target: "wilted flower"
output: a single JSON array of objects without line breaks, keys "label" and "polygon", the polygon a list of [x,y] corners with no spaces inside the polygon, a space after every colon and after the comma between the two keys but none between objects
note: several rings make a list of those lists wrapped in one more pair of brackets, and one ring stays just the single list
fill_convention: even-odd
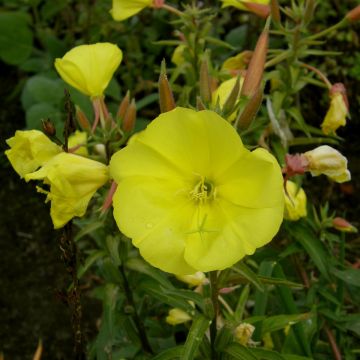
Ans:
[{"label": "wilted flower", "polygon": [[15,136],[6,140],[7,144],[11,147],[11,149],[4,151],[14,169],[21,177],[36,170],[43,165],[57,154],[63,150],[59,146],[54,143],[43,133],[37,130],[31,130],[23,131],[17,130]]},{"label": "wilted flower", "polygon": [[99,162],[77,155],[63,152],[55,156],[49,161],[39,170],[30,174],[25,175],[25,180],[43,180],[45,184],[50,186],[50,192],[39,188],[39,191],[47,194],[47,201],[51,201],[51,207],[50,214],[55,228],[59,228],[63,226],[75,216],[83,216],[90,200],[99,187],[105,184],[108,179],[108,170],[107,166]]},{"label": "wilted flower", "polygon": [[232,126],[213,111],[195,111],[183,108],[178,108],[158,116],[130,145],[114,154],[110,163],[110,173],[118,185],[113,201],[115,219],[122,232],[132,239],[133,243],[148,262],[161,269],[176,274],[192,274],[198,271],[206,271],[223,269],[232,265],[247,254],[252,254],[258,248],[269,242],[278,230],[283,218],[284,198],[282,184],[283,180],[280,168],[274,157],[264,149],[257,149],[251,152],[244,147],[239,136]]},{"label": "wilted flower", "polygon": [[191,286],[198,286],[203,284],[208,281],[207,280],[205,274],[202,272],[199,271],[191,275],[177,275],[176,277],[181,281]]},{"label": "wilted flower", "polygon": [[176,325],[184,323],[188,321],[192,320],[192,317],[186,312],[178,308],[174,308],[170,310],[168,315],[166,318],[166,322],[171,325]]},{"label": "wilted flower", "polygon": [[234,336],[235,338],[240,344],[245,346],[252,342],[251,338],[255,329],[256,328],[252,325],[248,323],[242,323],[234,329]]},{"label": "wilted flower", "polygon": [[113,0],[112,3],[112,8],[110,12],[114,20],[121,21],[135,15],[147,7],[149,7],[153,4],[153,0]]},{"label": "wilted flower", "polygon": [[333,86],[330,92],[331,101],[329,109],[321,126],[323,133],[327,135],[333,133],[341,126],[346,126],[346,118],[348,115],[348,105],[347,101],[346,92],[344,85],[340,83],[333,85]]},{"label": "wilted flower", "polygon": [[78,155],[84,156],[88,156],[87,143],[87,133],[85,132],[80,131],[76,130],[75,133],[71,134],[68,139],[68,144],[69,152],[74,153]]},{"label": "wilted flower", "polygon": [[285,219],[293,221],[299,220],[301,217],[305,217],[307,215],[306,202],[307,202],[306,195],[303,189],[297,186],[297,184],[289,180],[286,183],[285,201],[284,216]]},{"label": "wilted flower", "polygon": [[248,8],[243,4],[246,3],[250,3],[268,5],[270,0],[228,0],[221,0],[223,4],[222,6],[223,8],[225,7],[232,6],[242,10],[248,10]]},{"label": "wilted flower", "polygon": [[308,169],[314,177],[323,174],[327,176],[334,181],[340,183],[345,182],[351,180],[351,175],[347,167],[347,159],[340,152],[333,148],[327,145],[323,145],[314,149],[303,154],[308,162]]},{"label": "wilted flower", "polygon": [[93,98],[102,96],[112,77],[115,71],[119,65],[122,59],[122,52],[116,45],[109,43],[98,43],[90,45],[81,45],[74,48],[68,52],[61,58],[55,59],[55,67],[63,80],[81,92]]}]

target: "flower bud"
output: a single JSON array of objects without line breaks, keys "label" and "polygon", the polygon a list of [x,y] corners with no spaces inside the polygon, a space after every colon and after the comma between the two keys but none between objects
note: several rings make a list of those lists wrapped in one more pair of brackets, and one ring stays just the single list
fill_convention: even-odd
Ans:
[{"label": "flower bud", "polygon": [[151,0],[139,0],[135,1],[125,0],[112,0],[112,8],[110,12],[114,20],[121,21],[135,15],[147,7],[154,6],[154,7],[159,4],[159,0],[156,0],[156,3]]},{"label": "flower bud", "polygon": [[300,219],[302,217],[306,217],[307,213],[306,204],[307,200],[305,192],[302,188],[297,186],[297,184],[293,182],[288,180],[286,183],[285,199],[284,218],[287,220],[295,221]]},{"label": "flower bud", "polygon": [[327,176],[334,181],[340,183],[351,180],[351,175],[347,167],[347,159],[338,151],[331,147],[327,145],[323,145],[318,147],[311,151],[304,153],[304,155],[308,162],[308,166],[307,170],[311,171],[312,176],[317,176],[323,174]]},{"label": "flower bud", "polygon": [[241,129],[247,129],[250,125],[252,121],[255,117],[261,105],[263,98],[263,92],[261,88],[259,88],[251,98],[248,102],[240,115],[238,123],[238,127]]},{"label": "flower bud", "polygon": [[207,279],[204,273],[199,271],[194,274],[190,275],[176,275],[177,279],[178,279],[183,282],[188,284],[190,286],[198,286],[203,284],[207,282]]},{"label": "flower bud", "polygon": [[123,120],[125,116],[127,110],[130,103],[130,93],[128,90],[125,96],[122,100],[119,106],[117,113],[116,118],[119,119]]},{"label": "flower bud", "polygon": [[357,228],[350,223],[346,220],[340,217],[336,217],[332,220],[332,224],[334,228],[342,232],[347,232],[356,233],[358,232]]},{"label": "flower bud", "polygon": [[360,5],[357,6],[346,14],[345,18],[349,21],[352,22],[358,21],[360,18]]},{"label": "flower bud", "polygon": [[255,94],[260,86],[262,80],[268,47],[268,37],[269,39],[268,29],[265,29],[260,36],[257,43],[247,71],[245,77],[241,92],[241,95],[245,96],[250,97]]},{"label": "flower bud", "polygon": [[281,22],[280,9],[279,5],[278,0],[270,0],[271,15],[274,22],[279,23]]},{"label": "flower bud", "polygon": [[206,59],[205,59],[201,62],[200,71],[200,81],[199,79],[200,85],[200,94],[201,98],[205,103],[209,103],[211,99],[211,83],[209,73],[208,64]]},{"label": "flower bud", "polygon": [[159,95],[160,109],[161,113],[167,112],[172,110],[176,107],[173,95],[168,79],[167,80],[166,69],[165,60],[163,60],[161,66],[161,70],[158,84],[159,90]]},{"label": "flower bud", "polygon": [[90,123],[85,114],[80,108],[81,107],[75,106],[76,110],[76,116],[78,123],[83,130],[90,130],[91,128],[91,127]]},{"label": "flower bud", "polygon": [[126,114],[124,118],[122,123],[122,127],[125,132],[129,132],[133,130],[135,125],[136,117],[136,106],[135,101],[133,98],[130,104],[127,109]]},{"label": "flower bud", "polygon": [[234,333],[235,340],[239,342],[240,344],[245,346],[250,343],[251,343],[251,338],[255,329],[256,328],[252,325],[247,323],[241,323],[240,325],[235,328]]},{"label": "flower bud", "polygon": [[333,133],[341,126],[346,126],[346,118],[348,114],[348,102],[346,94],[346,89],[342,83],[338,83],[333,85],[330,91],[330,96],[331,100],[330,107],[321,126],[323,133],[327,135]]},{"label": "flower bud", "polygon": [[188,313],[178,308],[174,308],[170,310],[168,315],[166,318],[166,322],[171,325],[176,325],[184,323],[191,320],[192,318]]},{"label": "flower bud", "polygon": [[44,133],[50,137],[52,137],[56,135],[56,129],[54,125],[51,121],[50,119],[44,119],[46,120],[42,120],[42,126]]},{"label": "flower bud", "polygon": [[271,11],[270,6],[256,3],[252,2],[244,2],[243,4],[249,11],[262,18],[265,19],[269,16]]}]

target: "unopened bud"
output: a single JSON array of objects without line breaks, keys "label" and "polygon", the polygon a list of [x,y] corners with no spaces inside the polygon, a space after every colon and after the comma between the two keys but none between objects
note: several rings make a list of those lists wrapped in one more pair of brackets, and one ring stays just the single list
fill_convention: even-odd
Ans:
[{"label": "unopened bud", "polygon": [[188,321],[192,320],[192,317],[186,312],[178,308],[174,308],[170,310],[167,317],[166,318],[166,322],[171,325],[176,325],[184,323]]},{"label": "unopened bud", "polygon": [[224,104],[222,109],[225,116],[232,113],[234,109],[234,108],[237,103],[239,99],[239,95],[241,88],[240,78],[239,75],[236,79],[235,85],[233,87]]},{"label": "unopened bud", "polygon": [[47,136],[52,137],[56,135],[56,129],[54,125],[51,121],[50,119],[45,119],[43,120],[42,121],[42,127],[44,132]]},{"label": "unopened bud", "polygon": [[196,107],[198,111],[205,110],[206,110],[206,107],[202,100],[200,96],[197,96],[196,101]]},{"label": "unopened bud", "polygon": [[194,274],[190,275],[179,275],[175,276],[181,281],[189,285],[190,286],[198,286],[203,284],[207,282],[207,279],[204,273],[199,271]]},{"label": "unopened bud", "polygon": [[125,96],[122,100],[119,106],[117,113],[116,118],[119,119],[123,120],[127,111],[128,107],[130,103],[130,93],[128,90]]},{"label": "unopened bud", "polygon": [[200,71],[200,78],[199,82],[200,90],[200,94],[201,98],[205,104],[210,102],[211,98],[211,80],[209,74],[208,64],[206,59],[205,59],[201,62]]},{"label": "unopened bud", "polygon": [[158,84],[159,88],[159,95],[160,109],[161,113],[167,112],[172,110],[176,107],[173,95],[166,73],[166,67],[165,60],[163,60],[161,66],[161,71]]},{"label": "unopened bud", "polygon": [[279,23],[281,22],[280,9],[279,5],[278,0],[271,0],[270,4],[271,12],[272,19],[273,19],[275,23]]},{"label": "unopened bud", "polygon": [[351,180],[351,175],[347,167],[347,159],[340,152],[333,148],[327,145],[323,145],[314,149],[303,154],[306,158],[308,162],[308,169],[314,177],[323,174],[327,176],[334,181],[340,183],[345,182]]},{"label": "unopened bud", "polygon": [[360,4],[353,9],[347,13],[345,17],[348,21],[353,22],[360,20]]},{"label": "unopened bud", "polygon": [[245,77],[241,92],[241,95],[249,97],[253,96],[259,88],[262,80],[268,47],[268,37],[269,39],[268,29],[266,28],[262,33],[259,38],[257,43],[247,71]]},{"label": "unopened bud", "polygon": [[242,2],[242,3],[249,11],[262,18],[265,19],[269,16],[271,11],[270,6],[267,5],[250,2]]},{"label": "unopened bud", "polygon": [[76,106],[76,118],[78,123],[83,130],[90,130],[91,128],[91,127],[90,123],[85,114],[80,108],[81,107]]},{"label": "unopened bud", "polygon": [[165,1],[166,0],[153,0],[152,6],[155,8],[160,8],[164,5]]},{"label": "unopened bud", "polygon": [[244,130],[248,128],[255,117],[261,105],[263,97],[263,92],[261,88],[259,88],[251,98],[246,105],[239,117],[238,123],[238,128]]},{"label": "unopened bud", "polygon": [[238,341],[241,345],[245,346],[251,343],[251,338],[255,329],[256,328],[252,325],[248,323],[242,323],[234,329],[234,336],[237,342]]},{"label": "unopened bud", "polygon": [[136,117],[136,106],[135,101],[133,98],[130,104],[127,109],[125,116],[123,119],[122,125],[122,129],[126,132],[129,132],[133,130],[135,125]]},{"label": "unopened bud", "polygon": [[356,227],[343,218],[339,217],[335,217],[332,221],[332,224],[334,228],[342,232],[346,232],[357,233],[358,231]]},{"label": "unopened bud", "polygon": [[284,217],[286,220],[297,221],[302,217],[306,217],[307,213],[306,203],[307,201],[306,195],[303,189],[297,186],[297,184],[293,182],[288,180],[286,183],[285,200]]}]

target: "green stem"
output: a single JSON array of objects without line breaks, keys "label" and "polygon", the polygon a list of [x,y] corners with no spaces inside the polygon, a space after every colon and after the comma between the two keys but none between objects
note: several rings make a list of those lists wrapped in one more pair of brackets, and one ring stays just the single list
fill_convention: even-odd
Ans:
[{"label": "green stem", "polygon": [[133,314],[132,316],[135,324],[138,331],[138,333],[143,349],[147,352],[151,354],[153,354],[153,352],[147,337],[145,327],[136,309],[135,302],[133,296],[132,291],[129,285],[124,266],[122,265],[118,267],[122,276],[125,293],[125,295],[128,303],[133,309]]},{"label": "green stem", "polygon": [[215,341],[217,333],[217,315],[219,310],[218,295],[218,286],[217,282],[218,278],[217,275],[217,271],[212,271],[208,274],[210,275],[211,293],[211,298],[213,306],[214,312],[214,317],[211,323],[210,328],[211,353],[212,354],[211,359],[213,360],[217,360],[217,356],[215,348]]},{"label": "green stem", "polygon": [[346,18],[345,18],[341,20],[341,21],[334,25],[324,30],[323,31],[308,37],[307,39],[310,40],[314,40],[322,37],[340,28],[346,24],[348,22]]}]

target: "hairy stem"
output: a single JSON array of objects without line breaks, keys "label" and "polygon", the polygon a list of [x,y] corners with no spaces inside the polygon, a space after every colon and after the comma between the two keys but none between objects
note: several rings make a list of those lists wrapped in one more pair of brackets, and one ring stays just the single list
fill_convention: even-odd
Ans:
[{"label": "hairy stem", "polygon": [[219,309],[218,294],[218,286],[217,282],[218,278],[217,275],[217,271],[212,271],[208,274],[210,275],[211,293],[211,298],[213,306],[214,312],[214,317],[211,323],[210,328],[210,335],[212,360],[217,360],[217,356],[215,348],[215,341],[217,333],[217,317]]}]

